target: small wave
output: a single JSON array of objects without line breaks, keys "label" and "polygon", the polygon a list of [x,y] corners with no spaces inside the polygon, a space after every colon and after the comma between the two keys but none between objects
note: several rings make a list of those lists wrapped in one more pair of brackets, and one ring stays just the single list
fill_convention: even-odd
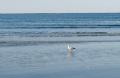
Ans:
[{"label": "small wave", "polygon": [[35,26],[36,25],[30,26],[31,25],[27,26],[22,25],[24,26],[8,26],[0,27],[0,29],[42,29],[40,28],[45,29],[53,29],[66,28],[120,28],[120,25],[108,25],[110,24],[106,25],[100,25],[102,24],[94,25],[73,25],[75,24],[71,25],[67,24],[69,25],[53,25],[43,26],[45,25],[39,26],[41,25]]},{"label": "small wave", "polygon": [[34,31],[30,32],[24,32],[26,31],[22,32],[19,32],[15,31],[17,32],[11,31],[13,32],[0,32],[0,37],[2,37],[7,36],[5,37],[13,36],[26,37],[74,37],[87,36],[120,36],[120,33],[118,32],[77,32],[79,31],[75,32],[76,31],[72,32],[62,32],[64,31],[58,32],[48,32],[50,31],[46,32],[32,32]]},{"label": "small wave", "polygon": [[120,40],[92,40],[88,41],[84,40],[86,41],[82,40],[78,40],[80,41],[1,41],[0,43],[0,47],[11,46],[30,46],[35,45],[48,44],[59,44],[66,43],[64,44],[69,43],[89,43],[93,42],[91,43],[96,42],[120,42]]}]

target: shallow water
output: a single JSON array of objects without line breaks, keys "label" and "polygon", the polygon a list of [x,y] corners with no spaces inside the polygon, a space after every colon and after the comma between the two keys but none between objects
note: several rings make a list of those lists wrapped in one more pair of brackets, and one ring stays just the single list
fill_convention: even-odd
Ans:
[{"label": "shallow water", "polygon": [[[30,31],[34,33],[35,31],[38,32],[44,32],[49,30],[50,34],[52,32],[73,32],[71,33],[78,32],[102,32],[119,33],[119,29],[104,29],[102,30],[98,28],[99,29],[58,29],[59,31],[52,29],[41,29],[37,30],[28,29],[23,30],[19,29],[15,30],[16,29],[11,30],[11,29],[2,30],[1,32],[5,32],[0,36],[0,77],[5,78],[9,78],[9,77],[13,78],[17,78],[18,76],[24,78],[28,77],[28,76],[32,78],[37,76],[37,78],[42,77],[42,78],[46,78],[50,76],[52,78],[58,76],[67,78],[74,77],[72,75],[76,76],[80,77],[82,76],[84,78],[86,77],[86,71],[88,75],[93,74],[97,71],[100,73],[104,71],[104,70],[109,71],[109,69],[114,72],[113,70],[119,69],[120,63],[120,48],[119,50],[120,42],[120,36],[118,35],[108,36],[110,35],[99,36],[101,35],[94,36],[88,35],[90,36],[75,36],[75,35],[67,37],[65,36],[60,37],[52,36],[36,36],[25,36],[31,34]],[[73,52],[72,54],[67,51],[67,47],[68,43],[71,46],[76,48]],[[12,32],[26,32],[23,34],[15,34]],[[80,76],[79,76],[79,72],[83,73]],[[90,71],[95,70],[92,74]],[[72,73],[69,77],[67,74],[70,74],[71,73]],[[108,77],[111,78],[108,75],[104,77]],[[56,72],[56,75],[52,74]],[[4,34],[8,34],[9,35],[3,35]],[[72,72],[74,71],[77,73]],[[111,71],[109,74],[112,73]],[[98,76],[100,75],[99,73]]]},{"label": "shallow water", "polygon": [[[119,45],[120,47],[120,42],[90,42],[86,43],[70,43],[70,45],[76,48],[74,51],[73,55],[69,55],[69,53],[67,50],[67,44],[65,43],[57,43],[51,44],[53,43],[41,44],[29,46],[10,46],[0,47],[0,72],[1,74],[10,73],[14,72],[12,73],[19,72],[17,73],[30,72],[41,71],[45,69],[53,68],[53,67],[57,68],[58,67],[62,67],[72,65],[72,67],[76,66],[80,68],[90,69],[99,68],[104,68],[109,66],[110,67],[115,67],[120,65],[120,53]],[[49,70],[48,72],[50,72]],[[67,71],[67,68],[66,69]]]}]

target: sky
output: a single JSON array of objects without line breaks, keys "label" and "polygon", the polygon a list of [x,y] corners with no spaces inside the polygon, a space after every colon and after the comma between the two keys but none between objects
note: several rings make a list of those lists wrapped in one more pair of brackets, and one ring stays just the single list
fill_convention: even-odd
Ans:
[{"label": "sky", "polygon": [[0,0],[0,13],[82,13],[97,12],[120,12],[120,0]]}]

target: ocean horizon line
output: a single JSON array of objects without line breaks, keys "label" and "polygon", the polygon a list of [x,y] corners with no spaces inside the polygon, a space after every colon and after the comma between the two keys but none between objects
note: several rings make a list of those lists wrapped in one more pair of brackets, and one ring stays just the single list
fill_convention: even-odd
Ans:
[{"label": "ocean horizon line", "polygon": [[9,12],[7,13],[0,13],[1,14],[120,14],[120,12]]}]

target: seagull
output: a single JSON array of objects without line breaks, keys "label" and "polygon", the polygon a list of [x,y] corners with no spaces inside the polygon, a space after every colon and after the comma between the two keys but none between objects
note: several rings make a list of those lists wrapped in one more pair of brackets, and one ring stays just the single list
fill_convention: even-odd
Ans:
[{"label": "seagull", "polygon": [[68,51],[71,52],[76,48],[70,46],[69,44],[68,47]]},{"label": "seagull", "polygon": [[74,54],[73,50],[76,48],[70,46],[69,44],[67,48],[68,50],[67,56],[69,61],[71,61]]}]

